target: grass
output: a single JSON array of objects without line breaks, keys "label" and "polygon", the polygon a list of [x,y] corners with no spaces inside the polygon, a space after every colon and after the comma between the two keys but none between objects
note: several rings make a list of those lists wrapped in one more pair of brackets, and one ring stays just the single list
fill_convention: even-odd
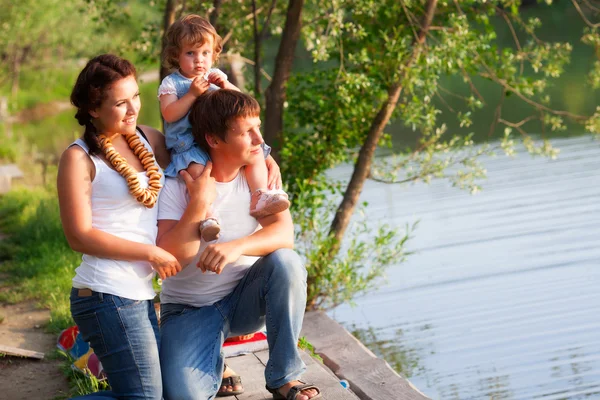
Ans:
[{"label": "grass", "polygon": [[50,331],[56,333],[73,324],[70,314],[68,297],[71,286],[71,279],[81,257],[70,249],[63,234],[60,222],[56,192],[49,189],[39,188],[34,190],[19,190],[13,191],[0,198],[0,230],[9,235],[0,245],[0,259],[6,260],[0,265],[0,272],[7,277],[5,281],[6,290],[0,293],[0,301],[6,303],[15,303],[31,299],[37,300],[42,307],[51,310],[51,317],[48,327]]},{"label": "grass", "polygon": [[[0,230],[9,236],[0,243],[0,273],[5,278],[2,283],[4,289],[0,294],[0,303],[16,303],[28,300],[36,300],[41,307],[49,309],[51,317],[46,329],[55,334],[74,324],[70,314],[69,295],[75,268],[79,265],[81,256],[70,249],[63,234],[59,216],[58,201],[55,190],[41,187],[29,190],[13,190],[0,198]],[[73,390],[69,397],[82,395],[106,388],[106,384],[95,379],[88,378],[70,369],[73,359],[68,355],[57,350],[53,357],[64,359],[62,370],[67,376]]]}]

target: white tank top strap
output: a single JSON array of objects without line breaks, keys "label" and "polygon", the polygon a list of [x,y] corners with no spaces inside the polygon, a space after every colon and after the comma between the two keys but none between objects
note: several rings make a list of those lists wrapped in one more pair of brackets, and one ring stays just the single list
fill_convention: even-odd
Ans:
[{"label": "white tank top strap", "polygon": [[86,152],[93,163],[95,167],[97,175],[99,172],[109,168],[103,160],[98,157],[94,155],[90,155],[89,152],[89,147],[83,139],[79,138],[68,147],[71,147],[75,145],[76,145],[80,147]]}]

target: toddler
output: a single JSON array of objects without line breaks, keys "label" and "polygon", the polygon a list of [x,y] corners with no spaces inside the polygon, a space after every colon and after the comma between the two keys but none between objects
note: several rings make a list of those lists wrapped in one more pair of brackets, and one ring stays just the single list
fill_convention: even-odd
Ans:
[{"label": "toddler", "polygon": [[[191,14],[183,17],[170,26],[166,34],[166,43],[163,55],[163,61],[166,67],[178,69],[163,80],[158,90],[161,112],[165,122],[166,145],[171,153],[171,162],[164,172],[166,176],[177,177],[181,170],[185,170],[195,179],[200,176],[210,156],[194,142],[188,115],[192,105],[198,96],[209,90],[227,89],[240,90],[228,81],[226,74],[212,66],[222,50],[221,39],[212,25],[204,18]],[[289,206],[288,195],[282,190],[267,190],[268,173],[265,161],[260,159],[255,163],[245,167],[247,181],[252,192],[250,215],[259,218],[286,210]],[[219,222],[215,215],[209,214],[200,225],[201,238],[206,241],[217,240],[220,230]],[[266,158],[269,154],[270,147],[264,144],[263,149]]]}]

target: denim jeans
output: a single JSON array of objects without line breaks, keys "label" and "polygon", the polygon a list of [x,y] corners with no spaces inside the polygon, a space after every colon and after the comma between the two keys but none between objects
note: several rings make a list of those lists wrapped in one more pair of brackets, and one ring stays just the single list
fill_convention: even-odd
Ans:
[{"label": "denim jeans", "polygon": [[306,271],[300,258],[293,250],[280,249],[258,260],[248,271],[233,291],[223,299],[212,305],[198,308],[181,304],[161,304],[161,343],[160,356],[165,400],[192,399],[213,399],[220,386],[224,363],[221,351],[225,337],[253,333],[266,324],[269,351],[269,360],[265,369],[265,379],[269,387],[276,388],[299,378],[306,368],[300,356],[297,346],[306,304]]},{"label": "denim jeans", "polygon": [[113,295],[93,291],[91,296],[80,297],[78,289],[73,288],[70,297],[72,317],[78,326],[83,339],[88,342],[101,362],[111,387],[111,391],[99,392],[80,397],[87,399],[125,398],[130,399],[161,399],[162,395],[161,373],[159,359],[159,347],[158,324],[152,300],[133,300]]}]

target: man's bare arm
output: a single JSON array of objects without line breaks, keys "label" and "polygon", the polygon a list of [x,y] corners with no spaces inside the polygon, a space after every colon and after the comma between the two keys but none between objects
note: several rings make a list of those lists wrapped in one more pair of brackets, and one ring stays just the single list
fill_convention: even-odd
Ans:
[{"label": "man's bare arm", "polygon": [[293,248],[294,242],[294,229],[293,224],[289,210],[277,214],[263,218],[259,220],[263,228],[248,236],[228,242],[209,245],[204,251],[200,257],[197,266],[204,271],[212,271],[220,273],[226,265],[237,260],[241,255],[254,256],[264,256],[278,249],[285,248]]},{"label": "man's bare arm", "polygon": [[215,181],[210,175],[212,168],[212,163],[208,162],[201,176],[196,179],[192,178],[187,171],[182,171],[181,175],[186,184],[190,199],[183,214],[179,220],[159,220],[158,224],[157,245],[166,250],[176,257],[181,265],[187,265],[197,254],[200,244],[199,226],[201,221],[205,219],[210,207],[216,196]]}]

